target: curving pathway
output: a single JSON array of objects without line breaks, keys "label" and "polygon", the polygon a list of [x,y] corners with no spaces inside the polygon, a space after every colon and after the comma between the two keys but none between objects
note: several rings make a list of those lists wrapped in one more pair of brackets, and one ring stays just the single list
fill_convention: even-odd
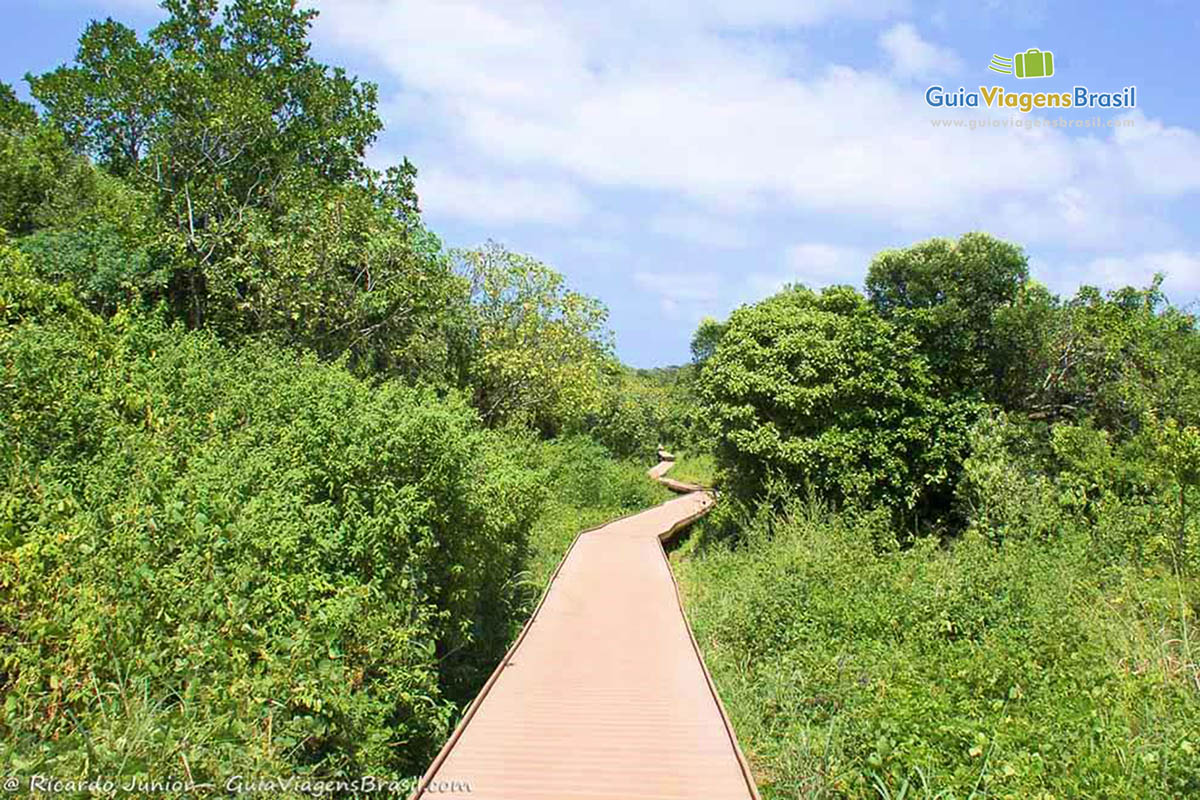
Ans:
[{"label": "curving pathway", "polygon": [[714,500],[708,493],[663,477],[672,462],[664,459],[649,475],[686,493],[661,505],[580,534],[560,564],[538,608],[424,776],[414,798],[461,796],[484,800],[579,800],[758,799],[754,783],[684,616],[661,542],[708,511]]}]

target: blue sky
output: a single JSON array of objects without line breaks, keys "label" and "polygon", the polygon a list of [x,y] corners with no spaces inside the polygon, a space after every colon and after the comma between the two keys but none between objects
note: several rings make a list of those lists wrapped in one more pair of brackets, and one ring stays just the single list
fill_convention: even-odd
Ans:
[{"label": "blue sky", "polygon": [[[518,0],[315,0],[322,13],[313,31],[318,56],[379,84],[387,129],[370,157],[380,167],[408,155],[421,171],[418,187],[427,222],[452,246],[469,246],[491,238],[548,262],[609,306],[621,358],[641,367],[685,361],[694,324],[704,315],[723,316],[739,304],[766,296],[784,282],[861,284],[872,253],[934,236],[983,229],[1025,245],[1036,278],[1063,292],[1084,282],[1105,286],[1147,283],[1154,271],[1166,270],[1168,296],[1181,305],[1200,298],[1200,99],[1190,57],[1200,36],[1200,12],[1192,2],[905,2],[901,0],[623,0],[547,3]],[[6,0],[6,24],[0,32],[0,79],[17,85],[26,71],[43,71],[71,58],[78,34],[90,18],[112,16],[144,30],[159,17],[154,0]],[[934,119],[1007,119],[1024,116],[1010,111],[928,108],[923,97],[932,83],[955,89],[999,85],[1013,91],[1117,90],[1137,85],[1137,110],[1037,112],[1031,116],[1130,120],[1126,127],[1090,129],[934,128]],[[992,54],[1008,56],[1032,47],[1054,51],[1056,75],[1043,80],[1020,80],[986,70]]]}]

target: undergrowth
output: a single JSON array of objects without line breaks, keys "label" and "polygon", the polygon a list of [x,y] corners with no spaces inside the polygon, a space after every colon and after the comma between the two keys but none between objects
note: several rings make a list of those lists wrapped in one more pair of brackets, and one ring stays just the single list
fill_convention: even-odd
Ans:
[{"label": "undergrowth", "polygon": [[1096,563],[1086,532],[1047,540],[1014,540],[998,546],[976,530],[946,546],[927,538],[906,549],[877,546],[889,537],[887,516],[848,512],[836,516],[815,504],[794,503],[771,527],[747,520],[739,541],[696,536],[675,560],[690,620],[766,798],[969,798],[1177,798],[1200,793],[1200,646],[1195,625],[1200,606],[1200,582],[1159,567]]}]

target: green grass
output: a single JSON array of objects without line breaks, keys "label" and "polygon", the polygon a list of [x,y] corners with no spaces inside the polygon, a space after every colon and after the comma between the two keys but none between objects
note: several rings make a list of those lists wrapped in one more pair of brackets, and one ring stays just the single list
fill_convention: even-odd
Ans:
[{"label": "green grass", "polygon": [[714,484],[716,468],[715,462],[711,454],[703,453],[677,453],[674,465],[666,476],[682,482],[711,488]]},{"label": "green grass", "polygon": [[929,541],[904,551],[881,551],[871,543],[886,538],[882,519],[833,515],[798,505],[768,533],[751,524],[737,549],[696,536],[674,559],[689,617],[765,798],[970,798],[1171,798],[1200,795],[1200,654],[1195,620],[1200,610],[1200,582],[1158,569],[1098,565],[1089,559],[1087,538],[994,545],[971,533],[948,549]]}]

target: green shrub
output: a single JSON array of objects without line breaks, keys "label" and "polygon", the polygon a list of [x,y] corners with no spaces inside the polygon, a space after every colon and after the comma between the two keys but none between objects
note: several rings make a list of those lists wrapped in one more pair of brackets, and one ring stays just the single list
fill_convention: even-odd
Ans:
[{"label": "green shrub", "polygon": [[39,268],[39,274],[53,282],[68,282],[76,287],[75,292],[97,311],[111,313],[123,302],[128,305],[142,300],[139,290],[153,287],[149,255],[144,249],[131,249],[118,233],[110,228],[98,228],[89,230],[39,231],[21,240],[20,247]]},{"label": "green shrub", "polygon": [[998,544],[1012,537],[1047,539],[1074,531],[1085,531],[1091,540],[1090,557],[1103,564],[1119,563],[1200,571],[1200,520],[1189,510],[1196,507],[1198,497],[1191,468],[1200,437],[1194,427],[1181,427],[1172,420],[1160,425],[1152,418],[1144,419],[1142,432],[1134,439],[1114,445],[1112,434],[1091,426],[1062,423],[1052,426],[1017,422],[1003,413],[981,419],[971,431],[971,453],[964,461],[963,477],[958,488],[958,502],[969,524]]},{"label": "green shrub", "polygon": [[648,458],[652,457],[657,447],[663,443],[663,424],[666,410],[664,393],[637,386],[631,387],[623,386],[608,393],[594,425],[590,427],[589,433],[605,446],[609,451],[621,457],[642,456]]},{"label": "green shrub", "polygon": [[585,429],[616,456],[652,459],[659,445],[673,449],[709,447],[703,415],[695,394],[695,367],[689,366],[648,369],[622,368],[616,375],[599,412]]},{"label": "green shrub", "polygon": [[703,364],[698,391],[716,434],[716,458],[735,494],[742,498],[761,496],[768,485],[782,485],[787,493],[814,493],[833,502],[881,503],[928,519],[947,509],[969,423],[976,412],[973,404],[938,397],[933,376],[912,335],[880,318],[857,292],[841,286],[817,294],[796,286],[758,304],[734,311],[714,352]]},{"label": "green shrub", "polygon": [[47,126],[39,125],[33,107],[18,100],[10,87],[0,81],[0,228],[14,235],[22,235],[35,229],[39,210],[53,194],[63,173],[78,162],[69,149],[61,134]]},{"label": "green shrub", "polygon": [[690,620],[766,797],[997,797],[1176,798],[1200,793],[1200,652],[1193,629],[1200,606],[1200,583],[1134,567],[1102,567],[1088,557],[1088,535],[1067,534],[1049,541],[1009,535],[1002,548],[971,531],[947,549],[928,538],[905,550],[879,548],[889,526],[887,515],[832,514],[812,505],[793,505],[769,535],[759,527],[743,531],[737,550],[710,543],[677,564]]},{"label": "green shrub", "polygon": [[1001,413],[983,418],[973,427],[970,437],[970,454],[964,461],[962,478],[957,488],[958,499],[964,516],[973,527],[998,543],[1012,537],[1046,539],[1057,535],[1070,525],[1070,516],[1058,501],[1057,488],[1052,480],[1040,471],[1036,458],[1021,452],[1024,437],[1028,435],[1028,426],[1018,426]]},{"label": "green shrub", "polygon": [[[0,297],[8,324],[0,336],[4,391],[0,396],[0,628],[6,769],[63,774],[178,774],[180,752],[198,781],[269,763],[325,773],[418,773],[446,734],[455,701],[470,696],[508,641],[529,528],[539,508],[535,474],[509,459],[500,436],[483,430],[463,397],[356,379],[344,368],[263,344],[230,351],[204,332],[188,333],[120,315],[106,325],[26,273],[20,255],[7,248]],[[127,738],[141,718],[170,731],[173,749]]]}]

